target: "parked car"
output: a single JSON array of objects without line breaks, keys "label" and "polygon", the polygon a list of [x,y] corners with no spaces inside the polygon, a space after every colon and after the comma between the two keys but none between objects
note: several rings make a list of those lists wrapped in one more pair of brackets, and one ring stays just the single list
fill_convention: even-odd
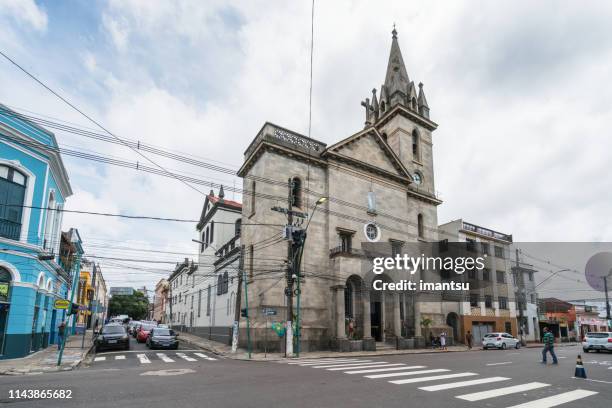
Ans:
[{"label": "parked car", "polygon": [[159,348],[178,349],[178,338],[177,340],[178,333],[176,333],[172,330],[167,328],[153,327],[147,337],[146,344],[150,349]]},{"label": "parked car", "polygon": [[123,326],[118,324],[106,324],[95,338],[95,345],[96,353],[104,349],[118,349],[129,350],[130,347],[128,334]]},{"label": "parked car", "polygon": [[521,345],[520,340],[514,337],[510,334],[501,332],[494,332],[485,334],[482,340],[482,346],[484,350],[493,347],[500,349],[514,348],[519,349]]},{"label": "parked car", "polygon": [[584,352],[588,352],[594,349],[596,352],[600,352],[600,350],[612,351],[612,332],[588,332],[583,339],[582,345]]},{"label": "parked car", "polygon": [[141,323],[140,321],[136,321],[132,320],[128,325],[128,333],[132,335],[137,326]]},{"label": "parked car", "polygon": [[146,342],[148,336],[151,329],[152,329],[156,326],[152,324],[151,324],[144,323],[140,324],[137,332],[136,339],[138,343],[142,343]]}]

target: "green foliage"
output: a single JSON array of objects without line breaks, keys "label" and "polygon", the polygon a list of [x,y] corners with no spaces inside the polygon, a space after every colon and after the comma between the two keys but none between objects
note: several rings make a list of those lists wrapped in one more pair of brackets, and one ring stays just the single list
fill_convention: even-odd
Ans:
[{"label": "green foliage", "polygon": [[149,303],[147,296],[146,298],[143,293],[135,290],[132,295],[116,295],[112,296],[109,302],[109,316],[115,316],[124,314],[136,320],[140,320],[146,317]]},{"label": "green foliage", "polygon": [[430,326],[433,322],[431,319],[427,318],[423,318],[421,321],[421,326],[426,328]]}]

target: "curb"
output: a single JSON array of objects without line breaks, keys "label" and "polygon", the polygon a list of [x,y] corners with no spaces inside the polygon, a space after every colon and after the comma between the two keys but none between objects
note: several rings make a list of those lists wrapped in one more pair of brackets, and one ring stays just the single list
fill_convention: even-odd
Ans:
[{"label": "curb", "polygon": [[93,348],[93,344],[87,349],[82,353],[81,358],[73,362],[66,366],[52,366],[29,368],[11,368],[4,370],[0,370],[0,376],[3,375],[11,376],[28,375],[40,374],[52,372],[67,371],[71,371],[77,369],[90,353]]},{"label": "curb", "polygon": [[221,357],[227,357],[224,353],[203,345],[193,342],[180,338],[179,337],[179,342],[185,343],[202,349],[209,352]]}]

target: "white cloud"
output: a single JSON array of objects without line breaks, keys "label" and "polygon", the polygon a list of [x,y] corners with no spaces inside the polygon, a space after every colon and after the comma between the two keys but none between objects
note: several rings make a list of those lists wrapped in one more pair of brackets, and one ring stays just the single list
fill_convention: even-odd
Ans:
[{"label": "white cloud", "polygon": [[128,29],[126,27],[125,22],[121,19],[112,17],[105,13],[102,19],[103,25],[108,32],[110,36],[113,43],[118,51],[122,52],[127,49],[129,33]]},{"label": "white cloud", "polygon": [[18,22],[27,24],[36,30],[43,32],[46,30],[48,21],[46,12],[35,3],[34,0],[0,0],[0,15],[4,15],[9,16]]},{"label": "white cloud", "polygon": [[[612,240],[612,225],[605,222],[612,206],[608,191],[612,176],[605,172],[612,143],[607,136],[612,116],[608,67],[612,64],[612,33],[607,23],[612,11],[603,5],[598,11],[571,4],[517,2],[503,6],[486,2],[445,4],[392,2],[380,4],[346,1],[316,3],[313,115],[313,137],[331,144],[361,129],[364,116],[359,102],[384,80],[393,21],[398,25],[400,43],[411,80],[424,81],[433,119],[441,125],[434,135],[436,185],[446,202],[439,208],[439,222],[460,218],[512,234],[516,240]],[[106,91],[103,99],[72,98],[117,134],[239,166],[244,150],[266,119],[303,133],[307,130],[310,26],[310,11],[308,2],[236,2],[230,7],[224,2],[153,2],[112,0],[103,11],[101,26],[115,48],[79,50],[95,84]],[[197,219],[203,197],[177,181],[119,168],[95,169],[95,176],[88,180],[89,165],[70,159],[68,165],[77,194],[70,199],[70,207]],[[84,238],[150,242],[147,247],[195,250],[190,240],[195,232],[193,226],[84,217],[67,219],[85,232]],[[10,83],[0,87],[0,96],[32,110],[66,117],[50,99],[39,100],[40,89]],[[142,163],[143,159],[124,147],[104,145],[62,134],[59,140]],[[232,185],[232,177],[150,156],[167,168],[192,172],[204,178]],[[77,93],[68,83],[62,88]]]}]

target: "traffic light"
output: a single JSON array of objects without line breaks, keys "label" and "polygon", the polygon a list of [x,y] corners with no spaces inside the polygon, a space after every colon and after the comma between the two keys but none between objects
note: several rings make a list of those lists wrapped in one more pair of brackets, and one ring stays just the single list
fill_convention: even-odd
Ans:
[{"label": "traffic light", "polygon": [[244,318],[248,317],[248,309],[244,308],[242,308],[241,311],[241,317],[246,317]]}]

